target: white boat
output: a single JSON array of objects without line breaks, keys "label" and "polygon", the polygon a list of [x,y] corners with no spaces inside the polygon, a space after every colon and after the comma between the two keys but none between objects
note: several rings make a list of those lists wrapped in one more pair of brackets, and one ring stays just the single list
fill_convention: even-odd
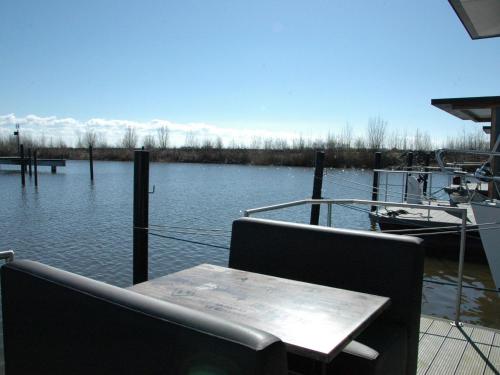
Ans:
[{"label": "white boat", "polygon": [[[496,288],[500,290],[500,201],[493,199],[488,199],[481,202],[470,202],[475,218],[476,224],[479,229],[480,236],[493,280],[495,284]],[[494,157],[500,157],[500,152],[496,151],[500,149],[500,135],[496,141],[491,151],[486,152],[478,151],[448,150],[438,150],[436,153],[436,160],[444,172],[445,168],[443,161],[443,155],[447,152],[456,152],[464,154],[471,154],[488,156],[488,160],[471,176],[483,182],[488,182],[492,183],[492,188],[499,190],[500,177],[492,174],[489,168]]]},{"label": "white boat", "polygon": [[500,289],[500,201],[494,200],[487,200],[483,202],[471,202],[472,209],[477,223],[479,227],[480,236],[494,282],[497,289]]},{"label": "white boat", "polygon": [[[447,189],[442,187],[438,189],[433,188],[437,177],[441,175],[438,181],[442,179],[443,170],[431,171],[432,166],[423,171],[415,168],[407,171],[395,170],[375,170],[378,174],[378,188],[380,200],[422,205],[429,208],[385,207],[380,207],[368,213],[372,224],[377,225],[383,231],[404,234],[414,234],[423,233],[425,237],[424,245],[427,256],[457,259],[459,254],[460,244],[460,228],[462,221],[461,216],[451,212],[432,210],[432,207],[455,207],[467,209],[466,249],[465,258],[468,262],[487,263],[473,211],[468,201],[476,195],[469,190],[469,179],[462,178],[467,172],[446,166],[446,174],[449,175],[448,183],[453,188],[460,187],[466,194],[464,202],[451,202],[451,194],[450,201],[438,199],[439,195],[433,193]],[[391,186],[395,186],[397,177],[400,176],[401,195],[397,195],[396,191],[390,189]],[[459,185],[451,185],[458,173]],[[424,189],[424,181],[428,183]]]}]

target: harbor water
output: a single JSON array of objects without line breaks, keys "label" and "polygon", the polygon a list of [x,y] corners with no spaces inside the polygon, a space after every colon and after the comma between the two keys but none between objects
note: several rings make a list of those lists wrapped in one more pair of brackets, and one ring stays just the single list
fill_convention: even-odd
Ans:
[{"label": "harbor water", "polygon": [[[33,179],[27,178],[26,188],[21,188],[19,172],[14,168],[2,166],[0,173],[0,250],[13,249],[18,259],[32,259],[111,284],[124,287],[132,284],[132,228],[133,164],[129,162],[94,162],[95,183],[90,182],[88,161],[68,161],[66,168],[59,168],[57,174],[51,174],[48,168],[39,168],[39,187],[35,188]],[[227,265],[231,223],[247,209],[311,197],[314,169],[293,167],[152,163],[150,169],[150,186],[155,185],[154,193],[150,195],[150,279],[203,263]],[[371,170],[336,169],[327,171],[323,186],[323,196],[329,198],[347,198],[370,199]],[[500,329],[500,297],[497,293],[465,288],[463,292],[462,321]],[[454,318],[456,287],[425,282],[421,312],[446,318]],[[457,261],[444,259],[426,258],[424,279],[447,283],[455,283],[457,279]],[[365,209],[334,206],[333,211],[333,226],[346,228],[370,229],[370,222]],[[465,263],[464,286],[493,288],[491,277],[486,264]],[[309,219],[310,207],[295,207],[256,216],[306,223]],[[320,223],[326,224],[326,209],[322,210]],[[434,185],[439,186],[440,181],[435,179]]]}]

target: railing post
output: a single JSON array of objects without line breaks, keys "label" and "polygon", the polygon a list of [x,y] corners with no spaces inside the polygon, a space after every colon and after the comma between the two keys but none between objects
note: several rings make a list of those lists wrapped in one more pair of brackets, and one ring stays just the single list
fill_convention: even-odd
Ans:
[{"label": "railing post", "polygon": [[385,196],[384,201],[387,201],[388,195],[389,183],[388,185],[389,179],[389,174],[386,170],[385,175]]},{"label": "railing post", "polygon": [[327,215],[327,225],[328,227],[332,227],[332,203],[328,203],[327,210],[328,210]]},{"label": "railing post", "polygon": [[[427,190],[429,175],[427,174],[424,175],[423,188],[423,192],[425,196],[429,197],[432,195],[427,192]],[[424,162],[425,166],[424,170],[425,172],[429,172],[430,158],[430,153],[426,153]]]},{"label": "railing post", "polygon": [[[491,109],[491,118],[490,141],[490,148],[492,152],[496,152],[500,151],[498,148],[500,146],[495,144],[497,140],[500,136],[500,107],[495,107]],[[490,161],[491,167],[491,171],[494,177],[500,174],[500,157],[491,157]],[[498,183],[492,181],[488,184],[489,188],[489,196],[493,199],[500,199],[500,194],[495,186],[499,187]],[[495,145],[498,147],[495,149]]]},{"label": "railing post", "polygon": [[[379,181],[379,172],[374,171],[377,169],[380,169],[381,165],[381,152],[376,152],[375,155],[374,167],[373,178],[372,199],[370,200],[374,201],[378,201]],[[370,207],[372,212],[376,210],[377,206],[374,205]]]},{"label": "railing post", "polygon": [[20,157],[21,175],[21,179],[22,185],[24,188],[25,184],[25,173],[24,148],[23,144],[21,144],[19,149],[20,151]]},{"label": "railing post", "polygon": [[90,180],[92,181],[94,180],[93,163],[93,150],[92,145],[89,145],[88,152],[89,152],[89,156],[90,174]]},{"label": "railing post", "polygon": [[133,284],[141,283],[148,280],[148,228],[149,190],[149,152],[140,150],[134,152],[134,191],[133,214]]},{"label": "railing post", "polygon": [[[412,170],[413,162],[413,152],[408,152],[407,159],[407,166],[406,170],[408,171],[410,171]],[[406,174],[406,177],[404,189],[404,201],[407,201],[407,197],[408,181],[409,174],[410,173]]]},{"label": "railing post", "polygon": [[[321,199],[322,183],[323,179],[324,165],[324,158],[325,154],[324,151],[317,151],[316,153],[314,178],[313,187],[312,199]],[[313,204],[311,207],[310,225],[319,225],[320,206],[319,204]]]},{"label": "railing post", "polygon": [[467,210],[463,208],[462,215],[462,219],[460,239],[459,267],[458,272],[458,282],[457,293],[456,308],[455,319],[454,323],[456,327],[461,325],[460,319],[462,287],[463,275],[464,260],[465,250],[466,232],[467,218]]},{"label": "railing post", "polygon": [[39,186],[38,185],[38,180],[37,163],[37,150],[34,150],[33,155],[34,173],[34,177],[35,187]]}]

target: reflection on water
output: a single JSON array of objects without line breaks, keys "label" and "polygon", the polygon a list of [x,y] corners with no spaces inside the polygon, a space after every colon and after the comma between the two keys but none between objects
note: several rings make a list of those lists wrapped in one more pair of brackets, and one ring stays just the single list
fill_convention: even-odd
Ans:
[{"label": "reflection on water", "polygon": [[[95,182],[90,183],[88,163],[84,161],[69,161],[66,168],[59,168],[55,176],[48,169],[40,168],[39,187],[35,189],[33,179],[27,178],[27,186],[22,190],[19,175],[3,168],[0,172],[0,192],[2,199],[0,207],[0,249],[14,249],[18,258],[29,258],[119,286],[131,285],[132,231],[132,210],[133,164],[126,162],[94,162]],[[156,233],[190,241],[186,242],[150,236],[150,277],[156,277],[202,263],[227,265],[228,251],[222,247],[228,248],[231,222],[242,215],[245,209],[310,197],[312,189],[313,168],[151,163],[150,185],[156,185],[155,193],[150,196],[150,224],[156,225]],[[329,170],[324,182],[323,196],[333,198],[348,198],[371,199],[372,171],[354,170]],[[463,321],[500,328],[500,298],[498,294],[464,288]],[[456,287],[424,283],[423,312],[449,318],[454,318]],[[366,212],[338,206],[333,208],[333,225],[339,227],[370,229],[370,223]],[[457,263],[449,260],[427,259],[425,265],[425,279],[456,283]],[[483,265],[465,264],[465,285],[494,288],[488,268]],[[295,207],[276,212],[265,213],[258,216],[307,223],[309,219],[309,207]],[[218,247],[201,246],[195,242],[209,243]],[[325,211],[322,211],[321,224],[326,224]],[[434,187],[441,183],[435,179]]]},{"label": "reflection on water", "polygon": [[[473,263],[465,263],[464,268],[464,272],[462,296],[462,320],[466,322],[479,324],[485,326],[499,328],[500,324],[500,294],[496,292],[479,290],[474,288],[494,289],[495,287],[488,268],[485,265]],[[451,319],[455,318],[455,307],[457,295],[457,288],[454,286],[436,284],[428,282],[424,282],[424,292],[422,308],[423,313],[434,315]],[[456,284],[458,280],[458,263],[447,260],[431,258],[427,258],[425,262],[425,270],[424,279],[444,283]]]}]

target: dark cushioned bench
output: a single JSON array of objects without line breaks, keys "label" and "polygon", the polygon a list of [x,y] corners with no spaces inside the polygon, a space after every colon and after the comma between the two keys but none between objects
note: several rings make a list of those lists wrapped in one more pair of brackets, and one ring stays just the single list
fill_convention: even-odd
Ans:
[{"label": "dark cushioned bench", "polygon": [[286,353],[284,345],[279,339],[262,331],[220,320],[199,312],[142,295],[31,261],[16,261],[2,266],[2,300],[6,369],[6,375],[29,374],[134,374],[193,375],[197,374],[232,375],[283,375],[287,373]]},{"label": "dark cushioned bench", "polygon": [[334,359],[330,367],[331,373],[342,373],[357,374],[365,373],[390,374],[415,374],[417,369],[418,335],[420,318],[424,252],[419,238],[362,231],[340,229],[251,218],[242,218],[233,222],[230,251],[229,266],[233,268],[334,287],[390,297],[392,305],[371,325],[356,340],[380,352],[378,358],[371,361],[343,353]]}]

